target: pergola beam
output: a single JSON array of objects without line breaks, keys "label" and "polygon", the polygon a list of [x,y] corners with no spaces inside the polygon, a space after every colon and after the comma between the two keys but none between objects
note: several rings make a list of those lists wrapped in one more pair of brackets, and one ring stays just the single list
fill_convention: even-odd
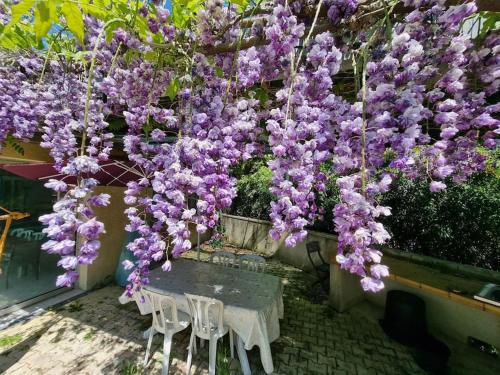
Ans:
[{"label": "pergola beam", "polygon": [[[357,14],[353,16],[349,22],[338,25],[332,24],[329,20],[325,20],[316,24],[313,35],[328,31],[334,31],[340,28],[346,28],[358,30],[360,26],[370,19],[377,18],[385,14],[382,1],[372,1],[364,0],[360,5]],[[265,37],[261,36],[244,39],[239,44],[238,41],[224,43],[214,46],[209,46],[202,48],[205,55],[214,55],[220,53],[229,53],[247,49],[251,47],[263,46],[269,44]],[[500,12],[500,0],[477,0],[476,2],[479,11],[485,11]],[[410,12],[411,8],[405,7],[402,3],[396,7],[394,13],[398,14]],[[246,27],[250,27],[252,19],[244,19],[240,22]],[[446,3],[450,5],[456,5],[464,2],[460,0],[450,0]],[[304,35],[308,34],[310,27],[306,27]],[[264,21],[262,15],[257,18],[260,22]],[[311,10],[306,10],[303,16],[307,16]],[[320,13],[326,14],[326,8]],[[262,9],[259,13],[261,15],[265,13]]]}]

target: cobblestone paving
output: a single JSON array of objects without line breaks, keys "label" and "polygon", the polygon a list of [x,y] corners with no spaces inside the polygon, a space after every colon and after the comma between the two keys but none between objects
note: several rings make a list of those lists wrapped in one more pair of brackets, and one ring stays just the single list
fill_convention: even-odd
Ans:
[{"label": "cobblestone paving", "polygon": [[[150,317],[140,315],[135,304],[120,305],[117,299],[123,290],[115,286],[107,286],[25,322],[14,325],[0,333],[0,373],[17,375],[34,374],[122,374],[126,375],[143,374],[159,374],[161,370],[161,334],[155,338],[154,355],[147,368],[141,367],[146,344],[141,333],[150,326]],[[316,374],[422,374],[408,350],[386,337],[376,322],[365,319],[357,311],[339,314],[330,309],[326,303],[312,303],[305,293],[312,280],[307,274],[297,269],[270,260],[269,272],[281,277],[285,285],[284,293],[285,317],[281,322],[281,337],[271,345],[276,373],[285,375]],[[174,336],[170,374],[182,374],[186,372],[185,363],[189,333],[189,329]],[[227,364],[228,345],[226,341],[218,350],[219,374],[235,373],[239,367],[237,360]],[[194,360],[193,374],[206,374],[208,366],[207,345]],[[258,349],[254,348],[249,353],[250,363],[254,374],[263,374]],[[204,251],[203,260],[208,257]]]}]

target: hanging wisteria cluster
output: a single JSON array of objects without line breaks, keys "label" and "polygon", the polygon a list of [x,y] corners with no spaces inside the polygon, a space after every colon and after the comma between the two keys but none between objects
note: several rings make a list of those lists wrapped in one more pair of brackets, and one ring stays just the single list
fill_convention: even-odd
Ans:
[{"label": "hanging wisteria cluster", "polygon": [[[109,204],[109,195],[94,193],[102,163],[111,156],[114,136],[109,129],[108,118],[122,118],[127,127],[122,146],[130,162],[143,176],[127,183],[125,194],[127,230],[140,234],[129,246],[137,261],[123,263],[130,272],[128,293],[148,282],[149,268],[158,261],[167,272],[172,266],[170,259],[191,249],[190,233],[217,230],[221,212],[230,206],[236,193],[236,181],[229,172],[238,163],[271,152],[269,166],[273,174],[271,191],[276,198],[271,207],[271,237],[291,248],[307,238],[307,229],[322,213],[317,201],[331,175],[336,175],[341,198],[334,210],[334,221],[339,240],[337,260],[341,267],[360,276],[363,290],[379,292],[389,271],[382,263],[381,247],[390,237],[379,218],[392,214],[390,208],[378,205],[379,196],[390,189],[392,181],[401,176],[428,178],[431,191],[441,191],[449,181],[461,182],[485,166],[485,149],[498,147],[500,105],[493,100],[500,87],[500,35],[491,29],[480,47],[463,29],[463,22],[478,11],[474,2],[448,7],[442,0],[411,0],[386,2],[379,13],[355,0],[257,2],[255,6],[208,0],[195,15],[175,7],[173,16],[164,6],[133,1],[112,18],[90,12],[84,16],[86,34],[78,43],[64,31],[46,38],[42,48],[3,53],[0,71],[0,143],[11,138],[27,140],[41,133],[41,146],[48,148],[58,172],[76,179],[76,186],[52,179],[46,186],[59,194],[53,213],[40,217],[49,238],[42,249],[62,256],[59,264],[66,272],[58,278],[58,285],[71,285],[78,279],[77,267],[95,260],[104,228],[92,209]],[[345,93],[336,90],[337,75],[352,74],[353,90]],[[349,31],[352,22],[358,29],[365,10],[378,15],[360,32]],[[15,13],[3,6],[0,18],[6,29]],[[61,40],[72,46],[71,53],[61,54]],[[397,14],[398,5],[405,5],[408,14]]]},{"label": "hanging wisteria cluster", "polygon": [[269,140],[275,159],[269,162],[273,175],[271,192],[280,198],[272,203],[271,218],[274,224],[270,234],[276,241],[286,234],[285,244],[291,248],[306,238],[307,234],[305,227],[315,220],[318,210],[315,203],[315,192],[324,192],[327,176],[319,170],[321,165],[332,158],[332,149],[335,139],[335,123],[341,120],[348,106],[332,93],[333,82],[331,77],[339,71],[342,58],[341,52],[335,47],[333,36],[328,32],[316,36],[314,41],[307,53],[307,61],[297,74],[291,74],[287,83],[276,95],[277,102],[282,103],[282,107],[271,110],[270,117],[267,121],[267,129],[270,133]]},{"label": "hanging wisteria cluster", "polygon": [[[104,225],[95,216],[92,207],[107,206],[110,198],[108,194],[93,194],[94,188],[98,185],[98,181],[91,177],[99,171],[99,163],[108,159],[112,146],[113,133],[107,132],[108,123],[104,120],[106,113],[101,96],[96,90],[92,90],[86,102],[87,86],[85,80],[85,72],[81,64],[75,64],[69,69],[55,60],[34,54],[2,66],[0,97],[1,106],[0,135],[2,141],[8,136],[21,139],[30,139],[37,133],[41,133],[40,147],[47,148],[54,161],[54,168],[63,175],[76,177],[77,185],[70,187],[64,181],[50,180],[45,186],[53,190],[61,198],[53,205],[54,212],[40,217],[40,221],[48,227],[43,230],[49,239],[41,248],[47,252],[61,255],[61,260],[57,263],[66,271],[57,278],[56,286],[71,286],[78,279],[77,266],[90,264],[96,259],[100,246],[99,235],[104,232]],[[88,17],[86,23],[89,29],[94,31],[87,34],[87,40],[89,44],[99,43],[97,35],[104,24]],[[110,47],[100,42],[101,49],[97,57],[101,60],[100,69],[107,69],[111,56]],[[78,138],[84,135],[89,140],[80,147]],[[77,235],[79,251],[75,254],[76,239]],[[98,78],[102,73],[97,70],[93,74]]]}]

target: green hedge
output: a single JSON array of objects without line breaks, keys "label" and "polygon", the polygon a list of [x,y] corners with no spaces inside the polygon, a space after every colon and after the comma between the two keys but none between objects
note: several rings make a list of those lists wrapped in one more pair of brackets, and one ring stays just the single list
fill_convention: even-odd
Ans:
[{"label": "green hedge", "polygon": [[483,173],[475,176],[465,184],[454,185],[438,193],[430,193],[427,182],[418,181],[400,180],[390,192],[383,197],[383,204],[392,207],[392,215],[386,218],[385,223],[393,236],[390,246],[403,250],[495,270],[500,270],[500,179],[492,174]]},{"label": "green hedge", "polygon": [[[500,178],[493,173],[484,172],[475,176],[465,184],[453,185],[440,193],[430,193],[427,181],[401,179],[396,182],[392,190],[381,198],[381,204],[392,207],[392,215],[385,219],[385,223],[392,236],[390,246],[405,251],[412,252],[495,270],[500,270]],[[238,195],[230,210],[231,214],[266,220],[269,220],[269,208],[273,197],[269,190],[271,179],[271,172],[266,166],[265,159],[244,164],[233,172],[238,179]],[[323,219],[314,223],[311,229],[330,233],[334,233],[332,213],[333,208],[338,201],[338,191],[333,180],[328,183],[327,191],[318,198],[318,204],[325,212]]]},{"label": "green hedge", "polygon": [[230,213],[235,215],[264,220],[269,220],[269,215],[270,203],[273,199],[273,194],[270,193],[269,188],[271,183],[272,173],[266,165],[265,160],[259,160],[253,163],[251,162],[240,165],[233,173],[238,179],[237,186],[237,196],[234,200],[231,208]]}]

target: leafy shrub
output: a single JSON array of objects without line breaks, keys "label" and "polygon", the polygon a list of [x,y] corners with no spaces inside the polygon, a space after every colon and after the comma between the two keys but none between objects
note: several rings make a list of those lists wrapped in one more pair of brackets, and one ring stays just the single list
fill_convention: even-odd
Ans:
[{"label": "leafy shrub", "polygon": [[237,189],[238,193],[231,208],[230,213],[236,215],[250,217],[263,220],[269,220],[269,213],[270,203],[274,198],[273,194],[268,190],[271,183],[272,174],[269,168],[263,164],[258,163],[251,168],[248,174],[242,174],[237,183]]},{"label": "leafy shrub", "polygon": [[[238,169],[234,170],[232,174],[238,179],[237,188],[237,195],[230,210],[230,214],[264,220],[270,220],[269,215],[271,202],[276,198],[269,190],[272,178],[272,173],[266,163],[267,159],[254,159],[238,166]],[[339,191],[335,182],[335,178],[331,178],[327,184],[326,191],[319,195],[317,204],[324,212],[321,219],[316,221],[310,228],[318,231],[334,233],[333,216],[333,209],[339,200]]]},{"label": "leafy shrub", "polygon": [[453,185],[438,193],[430,193],[427,182],[402,179],[397,182],[392,190],[383,197],[382,204],[392,207],[392,215],[385,219],[385,223],[392,235],[391,246],[402,250],[496,270],[500,270],[500,179],[493,174],[483,173],[475,176],[465,184]]},{"label": "leafy shrub", "polygon": [[[404,178],[397,181],[392,190],[381,198],[381,204],[392,207],[392,215],[386,218],[384,223],[392,235],[390,246],[405,251],[412,252],[495,270],[500,270],[500,176],[491,171],[475,175],[467,183],[458,185],[448,184],[449,188],[437,193],[430,193],[427,181],[412,181]],[[237,184],[238,194],[230,210],[231,214],[265,220],[269,220],[270,203],[274,196],[269,192],[272,176],[271,171],[267,168],[265,160],[254,160],[238,167],[233,174],[239,179]],[[333,209],[339,200],[339,193],[333,177],[329,182],[325,193],[319,195],[317,205],[325,211],[322,219],[315,222],[310,229],[334,234]]]},{"label": "leafy shrub", "polygon": [[319,193],[316,204],[322,210],[322,214],[310,227],[310,229],[317,231],[329,233],[335,233],[335,230],[333,220],[333,211],[336,204],[339,203],[340,198],[339,197],[340,191],[336,184],[336,177],[331,177],[327,183],[325,192]]}]

